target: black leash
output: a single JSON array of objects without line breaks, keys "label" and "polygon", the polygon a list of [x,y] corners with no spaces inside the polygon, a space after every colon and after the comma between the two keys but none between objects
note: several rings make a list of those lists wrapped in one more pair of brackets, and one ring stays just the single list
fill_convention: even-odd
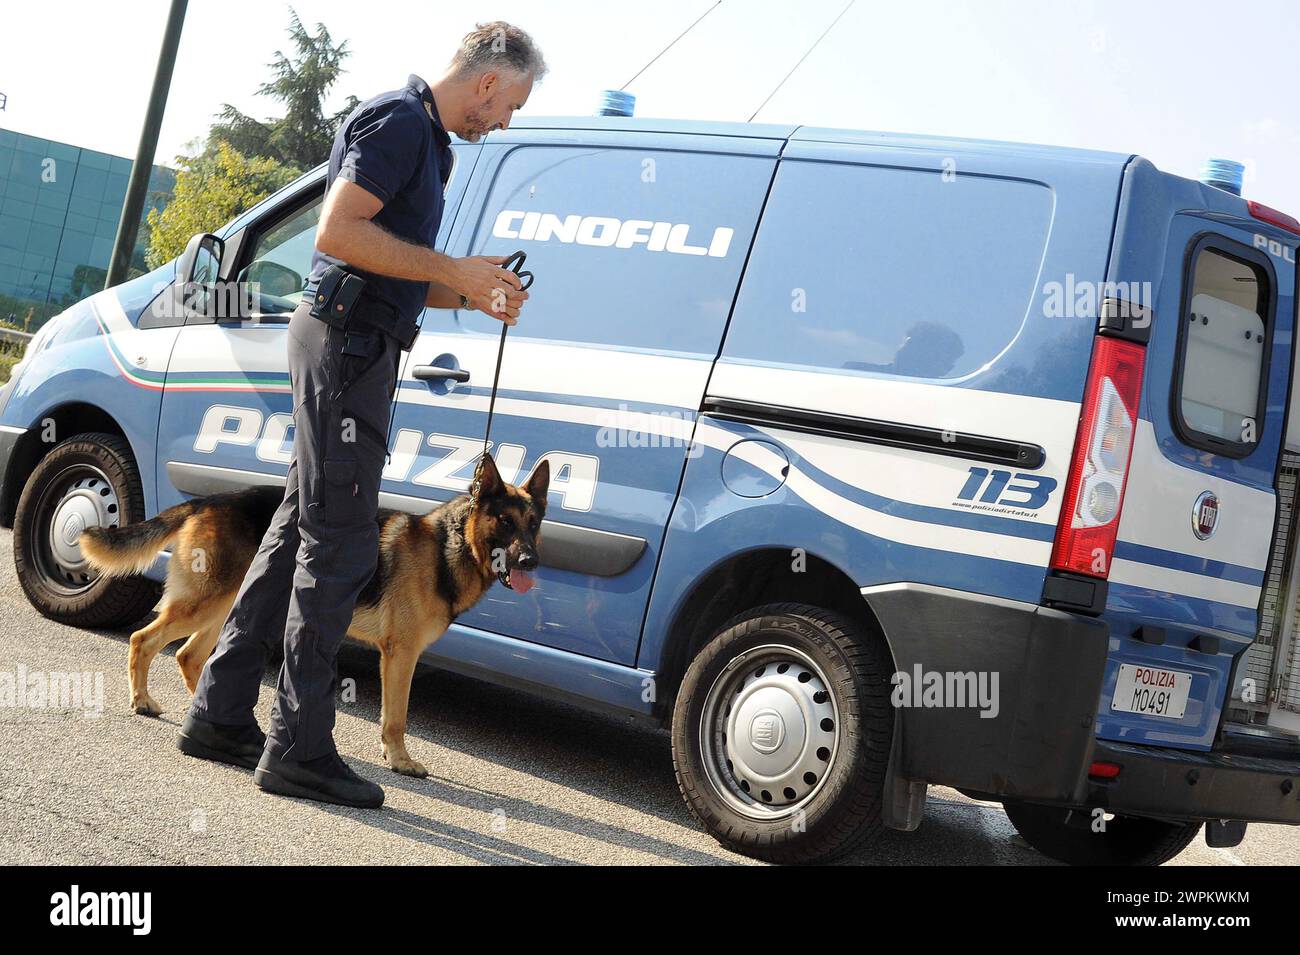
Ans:
[{"label": "black leash", "polygon": [[[493,383],[491,389],[488,414],[486,423],[483,450],[478,461],[470,487],[470,510],[477,508],[481,483],[481,473],[485,457],[487,453],[503,355],[509,325],[503,322],[500,336]],[[533,273],[521,270],[527,255],[523,250],[518,250],[501,267],[514,272],[521,280],[528,279],[520,285],[522,290],[527,290],[533,282]]]}]

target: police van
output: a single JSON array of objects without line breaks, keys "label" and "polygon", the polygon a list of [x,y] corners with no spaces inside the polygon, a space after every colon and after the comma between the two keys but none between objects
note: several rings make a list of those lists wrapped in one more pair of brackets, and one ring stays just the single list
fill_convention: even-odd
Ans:
[{"label": "police van", "polygon": [[[545,459],[552,477],[536,587],[524,596],[497,587],[427,652],[431,664],[670,727],[676,775],[689,810],[726,847],[776,862],[828,860],[890,829],[917,828],[931,783],[1001,803],[1029,844],[1065,862],[1163,863],[1203,831],[1211,846],[1236,845],[1249,822],[1300,823],[1300,746],[1293,735],[1237,721],[1231,703],[1247,692],[1237,668],[1257,634],[1273,548],[1297,309],[1297,221],[1219,185],[1168,175],[1136,155],[814,128],[603,118],[520,121],[474,145],[457,142],[438,247],[450,255],[526,253],[537,282],[504,351],[490,444],[504,478],[520,483]],[[19,578],[42,614],[84,627],[128,627],[154,607],[168,554],[141,579],[95,579],[75,544],[83,526],[134,523],[192,496],[284,481],[293,441],[285,334],[308,271],[325,186],[323,167],[297,180],[160,269],[83,301],[41,327],[0,398],[0,520],[12,526]],[[466,490],[483,439],[501,325],[479,312],[428,311],[399,372],[380,505],[420,513]],[[217,280],[249,290],[247,307],[211,307]]]}]

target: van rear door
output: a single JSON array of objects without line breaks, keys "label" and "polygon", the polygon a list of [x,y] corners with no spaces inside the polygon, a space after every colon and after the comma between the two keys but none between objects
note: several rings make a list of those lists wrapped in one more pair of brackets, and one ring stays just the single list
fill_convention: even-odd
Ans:
[{"label": "van rear door", "polygon": [[[1098,717],[1098,737],[1206,750],[1213,744],[1235,663],[1255,637],[1277,510],[1276,477],[1286,421],[1296,303],[1295,236],[1280,244],[1283,231],[1249,219],[1244,201],[1214,188],[1159,174],[1141,160],[1126,179],[1126,191],[1146,189],[1146,199],[1128,195],[1122,204],[1113,275],[1148,284],[1154,308],[1139,415],[1117,541],[1110,569],[1106,617],[1111,627],[1111,646]],[[1196,213],[1162,214],[1169,231],[1152,230],[1152,205],[1159,201],[1169,209],[1198,209]]]}]

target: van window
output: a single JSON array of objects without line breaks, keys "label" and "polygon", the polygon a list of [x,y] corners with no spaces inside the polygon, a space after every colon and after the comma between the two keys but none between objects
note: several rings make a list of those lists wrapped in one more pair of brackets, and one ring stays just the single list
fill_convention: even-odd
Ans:
[{"label": "van window", "polygon": [[314,249],[315,236],[323,201],[323,192],[280,221],[262,231],[257,239],[246,266],[239,275],[239,281],[253,283],[259,292],[258,311],[263,314],[282,314],[292,312],[301,301],[306,279],[310,272]]},{"label": "van window", "polygon": [[976,175],[946,177],[938,171],[799,160],[782,160],[761,224],[724,349],[730,357],[826,369],[936,379],[961,378],[992,362],[1018,334],[1034,304],[1037,279],[1052,220],[1052,192],[1040,183]]},{"label": "van window", "polygon": [[[524,269],[536,274],[528,303],[510,337],[715,355],[775,160],[766,157],[658,149],[528,145],[512,149],[497,169],[472,242],[473,255],[508,255],[522,248],[528,256]],[[497,335],[501,324],[480,312],[461,310],[456,315],[462,330]]]},{"label": "van window", "polygon": [[1195,446],[1233,456],[1247,455],[1258,442],[1265,362],[1269,341],[1266,319],[1271,295],[1267,270],[1260,264],[1235,256],[1202,240],[1193,253],[1182,329],[1179,372],[1176,383],[1180,429],[1184,440]]}]

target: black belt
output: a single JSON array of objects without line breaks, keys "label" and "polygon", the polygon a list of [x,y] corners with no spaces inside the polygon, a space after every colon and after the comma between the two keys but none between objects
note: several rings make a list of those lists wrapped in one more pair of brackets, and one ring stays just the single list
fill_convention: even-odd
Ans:
[{"label": "black belt", "polygon": [[416,321],[400,317],[396,308],[392,304],[365,290],[358,299],[357,306],[351,318],[353,323],[359,322],[365,325],[377,328],[397,339],[403,350],[409,350],[413,345],[419,333],[420,327]]},{"label": "black belt", "polygon": [[[375,294],[369,286],[363,286],[351,307],[330,308],[327,302],[314,317],[334,327],[344,330],[360,327],[377,329],[396,339],[403,350],[410,350],[419,333],[419,324],[415,320],[402,318],[395,306]],[[313,291],[303,305],[311,306],[320,304],[325,297]]]}]

